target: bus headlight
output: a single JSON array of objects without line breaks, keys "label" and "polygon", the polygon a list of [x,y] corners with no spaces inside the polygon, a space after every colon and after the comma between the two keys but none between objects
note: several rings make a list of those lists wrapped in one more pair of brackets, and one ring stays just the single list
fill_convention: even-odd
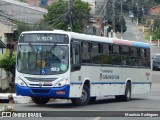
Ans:
[{"label": "bus headlight", "polygon": [[17,84],[21,86],[27,86],[25,82],[19,78],[17,80]]},{"label": "bus headlight", "polygon": [[67,79],[64,79],[60,81],[54,86],[57,87],[62,87],[67,83]]}]

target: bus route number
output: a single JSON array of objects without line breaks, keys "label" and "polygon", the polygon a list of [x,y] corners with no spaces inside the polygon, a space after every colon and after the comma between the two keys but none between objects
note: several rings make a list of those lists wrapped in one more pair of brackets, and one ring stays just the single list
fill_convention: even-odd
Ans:
[{"label": "bus route number", "polygon": [[58,67],[53,67],[52,66],[51,71],[56,71],[57,72],[61,69]]}]

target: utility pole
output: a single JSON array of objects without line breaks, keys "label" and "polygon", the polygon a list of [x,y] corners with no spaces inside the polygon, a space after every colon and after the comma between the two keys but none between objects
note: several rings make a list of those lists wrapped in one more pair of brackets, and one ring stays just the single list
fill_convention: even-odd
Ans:
[{"label": "utility pole", "polygon": [[154,26],[150,25],[150,46],[152,44],[152,40],[153,36],[152,35],[153,27]]},{"label": "utility pole", "polygon": [[121,0],[121,39],[124,39],[122,38],[123,30],[123,26],[122,22],[123,14],[122,16],[123,12],[123,0]]},{"label": "utility pole", "polygon": [[70,0],[68,2],[68,7],[69,15],[69,19],[68,30],[71,31],[72,31],[72,12],[73,6],[73,2],[74,1]]},{"label": "utility pole", "polygon": [[113,16],[112,20],[113,18],[112,22],[113,34],[115,31],[115,1],[117,0],[113,0],[112,3],[112,9],[113,11],[112,18]]},{"label": "utility pole", "polygon": [[114,33],[115,31],[115,0],[113,0],[112,3],[112,8],[113,12],[112,16],[113,18],[112,17],[113,21],[112,25]]},{"label": "utility pole", "polygon": [[139,22],[138,21],[138,2],[136,3],[137,7],[137,26]]},{"label": "utility pole", "polygon": [[105,0],[105,4],[104,15],[105,19],[104,24],[104,36],[107,37],[108,37],[108,20],[106,19],[107,17],[107,4],[108,0]]},{"label": "utility pole", "polygon": [[142,17],[143,27],[142,31],[144,34],[144,20],[145,22],[144,13],[144,6],[142,6],[142,13],[143,13]]}]

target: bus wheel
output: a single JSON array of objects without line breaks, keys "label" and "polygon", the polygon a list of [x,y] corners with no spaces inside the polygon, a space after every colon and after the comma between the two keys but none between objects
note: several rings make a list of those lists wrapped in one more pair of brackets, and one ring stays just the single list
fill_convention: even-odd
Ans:
[{"label": "bus wheel", "polygon": [[87,105],[89,103],[90,97],[90,92],[88,86],[84,85],[83,87],[82,94],[80,98],[72,98],[71,100],[74,105],[80,106]]},{"label": "bus wheel", "polygon": [[41,97],[31,97],[33,102],[39,105],[43,105],[47,103],[50,99],[51,98]]},{"label": "bus wheel", "polygon": [[116,100],[119,101],[130,101],[131,99],[131,84],[129,83],[127,83],[125,90],[125,91],[124,95],[119,95],[115,96]]},{"label": "bus wheel", "polygon": [[130,101],[131,99],[131,84],[129,83],[127,83],[125,91],[125,95],[123,96],[123,100],[126,101]]}]

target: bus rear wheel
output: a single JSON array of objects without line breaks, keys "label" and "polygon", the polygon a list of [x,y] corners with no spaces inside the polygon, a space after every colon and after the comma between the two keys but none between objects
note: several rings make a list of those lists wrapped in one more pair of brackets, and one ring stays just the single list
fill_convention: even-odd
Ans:
[{"label": "bus rear wheel", "polygon": [[125,91],[124,95],[119,95],[114,97],[119,101],[130,101],[131,99],[131,84],[129,83],[127,83],[125,90]]},{"label": "bus rear wheel", "polygon": [[127,83],[125,91],[125,95],[123,97],[124,101],[130,101],[131,99],[131,84],[129,83]]},{"label": "bus rear wheel", "polygon": [[31,97],[32,101],[37,104],[39,105],[43,105],[47,103],[50,99],[51,98],[41,97]]},{"label": "bus rear wheel", "polygon": [[82,94],[80,98],[72,98],[71,100],[74,105],[80,106],[87,105],[89,103],[90,97],[90,92],[88,86],[84,85],[83,87]]}]

